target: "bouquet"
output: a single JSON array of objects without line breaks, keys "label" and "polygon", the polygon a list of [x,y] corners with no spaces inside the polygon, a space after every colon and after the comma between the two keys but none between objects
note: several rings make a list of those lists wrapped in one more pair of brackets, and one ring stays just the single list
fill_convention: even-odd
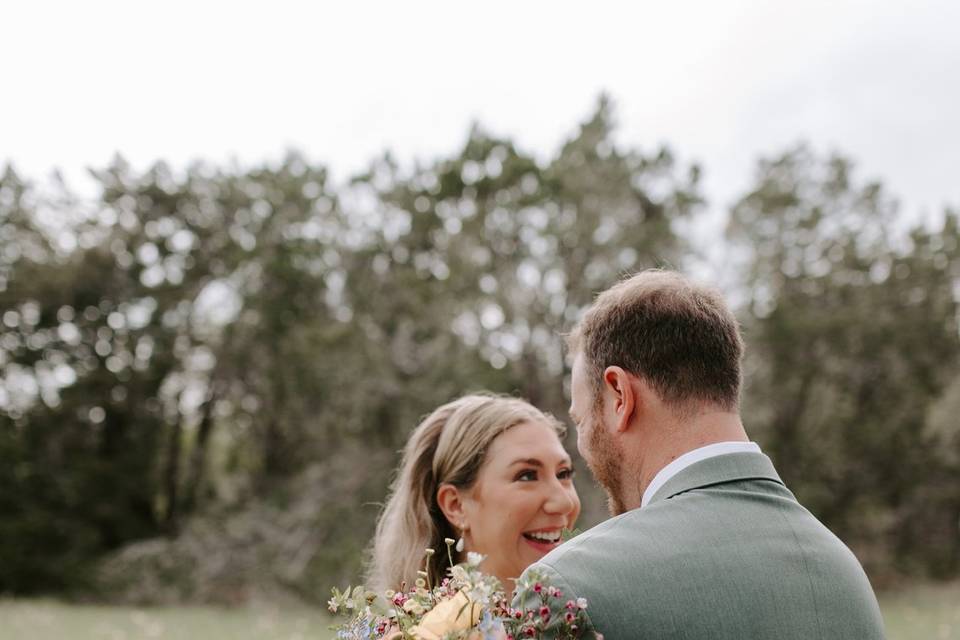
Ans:
[{"label": "bouquet", "polygon": [[[535,571],[528,571],[517,583],[518,602],[534,604],[516,610],[496,578],[482,573],[478,568],[484,557],[470,552],[465,563],[453,564],[450,548],[454,540],[446,540],[449,562],[448,576],[438,585],[429,584],[429,575],[423,570],[411,589],[401,584],[401,591],[377,594],[362,586],[348,587],[342,592],[334,588],[327,608],[333,613],[347,617],[347,621],[333,628],[339,640],[519,640],[523,638],[542,638],[549,630],[549,637],[567,639],[584,638],[586,627],[586,599],[563,601],[563,593]],[[426,549],[428,558],[435,550]]]}]

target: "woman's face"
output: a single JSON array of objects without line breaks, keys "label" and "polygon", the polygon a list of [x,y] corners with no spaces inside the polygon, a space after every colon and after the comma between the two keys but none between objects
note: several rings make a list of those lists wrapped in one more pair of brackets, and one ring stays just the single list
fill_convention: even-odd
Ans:
[{"label": "woman's face", "polygon": [[519,577],[523,570],[559,545],[561,529],[571,529],[580,511],[580,502],[572,480],[573,472],[571,461],[554,430],[546,422],[523,422],[505,431],[492,442],[474,486],[463,494],[463,516],[468,528],[465,538],[466,549],[487,556],[481,568],[487,573],[497,576],[508,588],[512,584],[506,581]]}]

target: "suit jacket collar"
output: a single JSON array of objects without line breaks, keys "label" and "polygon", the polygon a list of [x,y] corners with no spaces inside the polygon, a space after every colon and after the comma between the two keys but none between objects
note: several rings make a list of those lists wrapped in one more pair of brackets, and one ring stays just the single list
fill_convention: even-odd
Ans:
[{"label": "suit jacket collar", "polygon": [[709,458],[693,464],[679,472],[669,480],[656,492],[647,505],[648,507],[661,500],[666,500],[684,492],[708,486],[736,481],[762,479],[771,480],[783,485],[783,483],[766,454],[743,452],[726,454]]}]

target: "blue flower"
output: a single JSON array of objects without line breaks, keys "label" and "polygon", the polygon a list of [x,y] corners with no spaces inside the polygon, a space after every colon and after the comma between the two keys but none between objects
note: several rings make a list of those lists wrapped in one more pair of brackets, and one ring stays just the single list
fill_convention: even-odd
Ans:
[{"label": "blue flower", "polygon": [[337,640],[375,640],[375,634],[372,625],[372,620],[368,617],[358,617],[348,624],[338,630],[336,634]]},{"label": "blue flower", "polygon": [[496,640],[504,634],[504,627],[500,618],[494,618],[491,614],[489,610],[485,610],[477,628],[483,634],[483,640]]}]

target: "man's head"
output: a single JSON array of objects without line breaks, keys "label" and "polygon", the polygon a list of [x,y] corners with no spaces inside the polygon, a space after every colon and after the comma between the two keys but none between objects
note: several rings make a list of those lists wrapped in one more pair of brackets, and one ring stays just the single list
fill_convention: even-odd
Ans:
[{"label": "man's head", "polygon": [[[665,414],[680,423],[704,412],[723,412],[735,414],[738,410],[743,346],[736,320],[718,293],[671,271],[650,270],[636,274],[601,293],[568,337],[568,345],[574,358],[571,413],[578,426],[578,446],[599,481],[610,493],[611,511],[625,511],[622,483],[633,474],[623,472],[639,462],[626,458],[624,449],[612,434],[640,425],[645,439],[657,436],[657,424]],[[625,392],[630,397],[623,406]]]}]

